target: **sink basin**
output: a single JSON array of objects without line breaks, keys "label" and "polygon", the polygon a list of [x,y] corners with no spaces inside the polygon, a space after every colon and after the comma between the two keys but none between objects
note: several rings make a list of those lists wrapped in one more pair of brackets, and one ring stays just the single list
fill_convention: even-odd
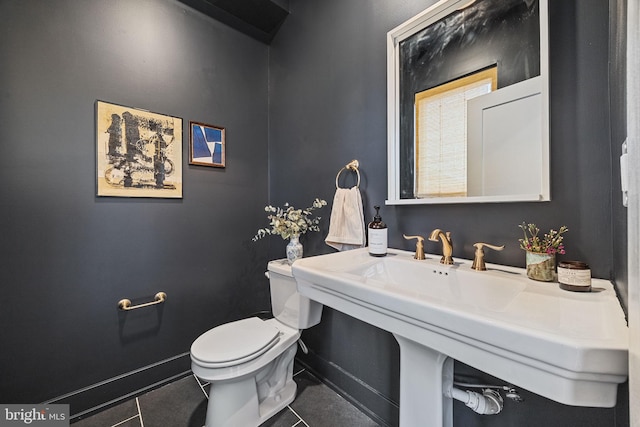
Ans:
[{"label": "sink basin", "polygon": [[[393,252],[383,258],[364,257],[356,266],[347,266],[340,272],[343,278],[359,281],[367,287],[377,288],[381,293],[389,292],[398,297],[414,298],[429,303],[438,303],[442,305],[464,306],[468,309],[502,310],[526,287],[524,282],[513,283],[509,278],[493,274],[476,274],[472,271],[442,265],[435,259],[430,259],[420,262],[397,253]],[[333,271],[338,272],[335,266]]]},{"label": "sink basin", "polygon": [[[538,282],[528,279],[523,269],[487,264],[487,271],[471,271],[471,261],[456,259],[454,265],[447,266],[439,263],[440,256],[427,254],[427,260],[415,260],[410,252],[391,249],[385,258],[370,257],[366,248],[296,260],[292,269],[302,295],[393,333],[401,347],[401,390],[400,425],[408,425],[426,415],[419,402],[412,404],[413,394],[425,395],[425,384],[435,381],[442,387],[442,376],[452,375],[444,360],[452,358],[516,385],[564,404],[595,407],[613,407],[616,402],[617,385],[625,381],[628,373],[628,331],[624,315],[610,282],[597,279],[592,280],[593,293],[574,293],[561,290],[556,283]],[[447,425],[451,404],[439,401],[443,393],[441,389],[426,391],[444,412],[429,425]],[[426,368],[421,391],[407,382],[417,383],[416,372]]]}]

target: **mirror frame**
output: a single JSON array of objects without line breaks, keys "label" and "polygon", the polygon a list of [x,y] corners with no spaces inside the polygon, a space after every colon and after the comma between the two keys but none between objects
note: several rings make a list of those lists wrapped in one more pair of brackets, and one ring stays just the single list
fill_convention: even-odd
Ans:
[{"label": "mirror frame", "polygon": [[434,204],[465,203],[526,202],[551,201],[550,190],[549,97],[548,0],[539,0],[540,36],[540,79],[542,99],[542,139],[541,144],[542,156],[541,185],[539,194],[524,194],[489,196],[443,197],[400,199],[399,145],[400,141],[400,114],[399,47],[401,42],[457,10],[470,4],[470,0],[441,0],[387,33],[387,149],[388,195],[386,205]]}]

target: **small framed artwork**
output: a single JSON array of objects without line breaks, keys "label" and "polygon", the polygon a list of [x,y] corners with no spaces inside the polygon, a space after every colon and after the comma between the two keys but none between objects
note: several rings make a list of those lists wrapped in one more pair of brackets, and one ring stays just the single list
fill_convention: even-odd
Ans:
[{"label": "small framed artwork", "polygon": [[182,119],[141,109],[100,101],[96,101],[97,189],[97,196],[171,198],[182,198]]},{"label": "small framed artwork", "polygon": [[225,138],[225,128],[222,127],[209,125],[202,123],[190,121],[190,125],[189,164],[223,168],[225,168],[225,153],[226,149]]}]

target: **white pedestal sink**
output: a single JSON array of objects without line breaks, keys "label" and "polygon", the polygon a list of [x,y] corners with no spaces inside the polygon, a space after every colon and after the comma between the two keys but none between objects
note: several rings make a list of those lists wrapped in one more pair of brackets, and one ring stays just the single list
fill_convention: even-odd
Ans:
[{"label": "white pedestal sink", "polygon": [[560,290],[557,283],[536,282],[527,278],[524,269],[487,264],[488,271],[471,271],[471,261],[456,259],[453,266],[439,265],[440,256],[428,255],[426,260],[416,261],[410,252],[391,249],[385,258],[370,257],[366,248],[297,260],[293,265],[293,273],[302,295],[394,334],[400,345],[401,358],[400,399],[400,427],[423,425],[448,427],[452,425],[452,400],[443,395],[443,383],[450,381],[453,374],[449,357],[528,390],[564,404],[594,407],[611,407],[615,405],[618,384],[626,380],[628,372],[628,332],[626,322],[612,285],[608,281],[594,279],[592,293],[574,293]]}]

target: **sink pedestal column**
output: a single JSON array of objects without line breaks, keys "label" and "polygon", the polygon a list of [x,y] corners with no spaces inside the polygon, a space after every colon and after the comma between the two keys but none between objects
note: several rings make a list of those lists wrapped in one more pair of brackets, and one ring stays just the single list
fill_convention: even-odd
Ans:
[{"label": "sink pedestal column", "polygon": [[400,348],[400,427],[422,426],[445,427],[453,427],[453,403],[451,398],[444,396],[443,387],[446,383],[451,383],[453,376],[453,362],[447,356],[408,339],[394,334]]}]

